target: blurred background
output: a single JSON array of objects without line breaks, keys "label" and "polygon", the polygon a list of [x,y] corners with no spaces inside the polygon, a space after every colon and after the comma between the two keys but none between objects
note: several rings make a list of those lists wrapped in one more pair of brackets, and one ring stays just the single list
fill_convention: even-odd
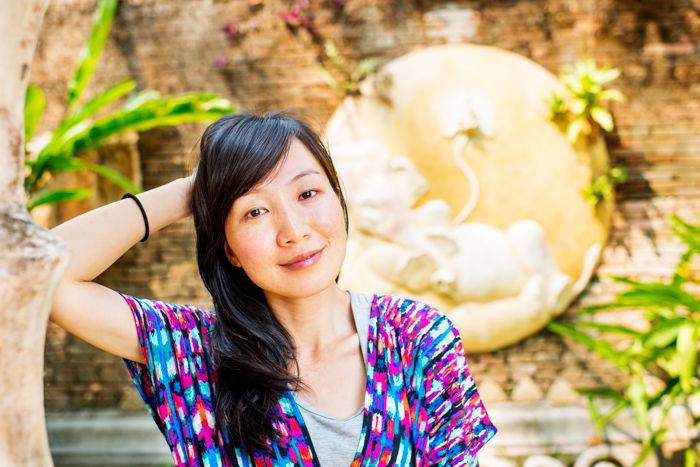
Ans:
[{"label": "blurred background", "polygon": [[[697,355],[700,325],[696,252],[700,245],[700,49],[700,1],[569,0],[451,1],[433,0],[120,0],[51,0],[31,68],[27,110],[33,123],[26,160],[58,158],[49,165],[29,164],[26,186],[33,217],[48,228],[119,197],[126,191],[146,190],[192,173],[198,138],[208,122],[230,112],[287,109],[302,111],[326,137],[348,193],[352,232],[341,284],[350,289],[417,297],[444,310],[458,325],[481,396],[500,433],[479,454],[482,466],[696,465],[700,419]],[[171,465],[168,449],[120,359],[96,349],[49,322],[45,360],[45,403],[51,447],[56,465]],[[188,218],[136,245],[96,281],[130,295],[212,307],[197,271],[192,221]]]}]

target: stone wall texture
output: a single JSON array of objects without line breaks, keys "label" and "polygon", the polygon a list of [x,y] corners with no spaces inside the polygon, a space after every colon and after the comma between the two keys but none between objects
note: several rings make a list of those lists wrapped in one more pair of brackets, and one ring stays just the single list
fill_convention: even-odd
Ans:
[{"label": "stone wall texture", "polygon": [[[618,127],[608,141],[612,163],[626,166],[631,177],[619,190],[612,231],[597,274],[618,274],[644,280],[669,278],[683,246],[671,233],[667,217],[674,213],[691,221],[700,207],[700,28],[700,0],[637,1],[633,0],[498,0],[494,1],[390,0],[310,0],[316,38],[333,39],[350,64],[370,55],[388,61],[421,46],[463,42],[491,45],[522,54],[557,74],[563,65],[591,56],[599,63],[621,68],[622,76],[615,84],[629,99],[611,107]],[[193,90],[219,93],[246,110],[258,111],[281,108],[301,110],[321,127],[341,100],[313,69],[319,55],[319,43],[305,28],[289,29],[279,14],[293,7],[293,2],[281,0],[122,0],[113,31],[88,93],[127,78],[136,79],[140,89],[157,89],[166,95]],[[470,356],[471,369],[488,401],[562,399],[575,387],[621,383],[612,369],[593,354],[545,330],[505,350]],[[46,348],[45,402],[48,412],[90,408],[117,408],[146,412],[121,360],[96,349],[50,323]],[[192,224],[186,220],[167,228],[132,249],[99,278],[98,282],[134,296],[209,306],[209,298],[197,274]],[[53,0],[48,11],[32,71],[32,81],[46,90],[48,111],[40,130],[52,128],[61,116],[66,88],[77,52],[89,30],[94,0]],[[140,134],[137,145],[145,190],[187,174],[192,166],[192,152],[204,125],[189,124],[173,129],[157,129]],[[566,314],[570,315],[580,306],[610,299],[617,290],[615,284],[595,278]],[[241,34],[229,39],[221,29],[229,24]]]}]

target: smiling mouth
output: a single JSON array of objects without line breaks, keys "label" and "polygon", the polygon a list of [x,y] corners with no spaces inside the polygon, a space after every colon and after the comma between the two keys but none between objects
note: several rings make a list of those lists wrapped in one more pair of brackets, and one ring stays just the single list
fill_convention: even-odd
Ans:
[{"label": "smiling mouth", "polygon": [[296,261],[289,263],[285,264],[281,264],[281,266],[291,269],[302,269],[311,266],[317,262],[325,248],[324,247]]}]

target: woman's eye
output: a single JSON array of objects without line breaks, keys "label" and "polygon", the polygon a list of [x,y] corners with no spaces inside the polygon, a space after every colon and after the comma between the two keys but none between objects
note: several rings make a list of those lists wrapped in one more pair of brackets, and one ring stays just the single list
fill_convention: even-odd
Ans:
[{"label": "woman's eye", "polygon": [[257,208],[248,212],[248,217],[258,217],[262,211],[261,209]]},{"label": "woman's eye", "polygon": [[307,199],[313,196],[316,192],[316,190],[307,190],[301,194],[301,196],[303,199]]},{"label": "woman's eye", "polygon": [[[246,215],[246,217],[251,218],[255,218],[260,216],[264,211],[264,209],[258,208],[249,211]],[[302,199],[307,199],[313,197],[319,191],[317,190],[307,190],[300,195]]]}]

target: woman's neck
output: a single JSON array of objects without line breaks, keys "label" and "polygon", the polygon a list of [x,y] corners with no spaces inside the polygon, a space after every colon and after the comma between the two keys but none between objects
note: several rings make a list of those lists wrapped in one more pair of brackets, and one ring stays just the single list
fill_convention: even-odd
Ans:
[{"label": "woman's neck", "polygon": [[297,354],[301,353],[310,356],[319,354],[330,344],[356,333],[348,291],[341,290],[335,282],[330,287],[312,296],[300,298],[294,298],[275,296],[266,296],[271,309],[279,321],[290,334],[297,349]]}]

